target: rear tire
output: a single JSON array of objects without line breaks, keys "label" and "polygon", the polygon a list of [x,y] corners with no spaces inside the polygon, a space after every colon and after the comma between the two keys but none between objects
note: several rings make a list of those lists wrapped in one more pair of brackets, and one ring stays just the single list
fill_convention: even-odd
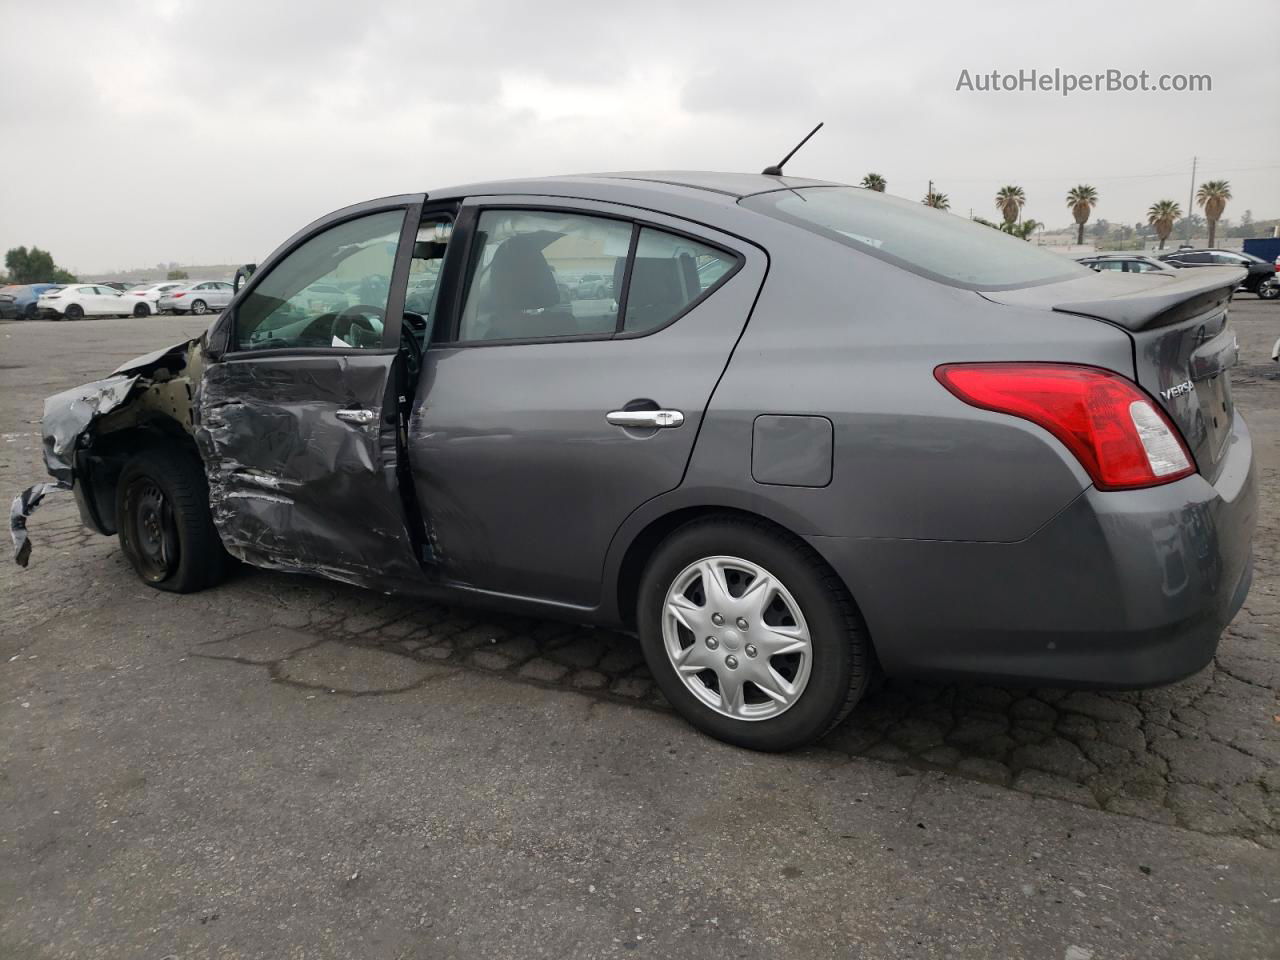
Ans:
[{"label": "rear tire", "polygon": [[196,300],[192,302],[191,311],[194,315],[204,315],[207,311],[207,304],[202,300]]},{"label": "rear tire", "polygon": [[66,309],[64,314],[66,319],[76,321],[84,318],[84,311],[79,305],[71,304]]},{"label": "rear tire", "polygon": [[[643,576],[638,599],[637,619],[642,650],[661,691],[680,714],[701,731],[734,745],[762,751],[783,751],[803,746],[820,738],[843,720],[867,690],[875,668],[875,657],[856,607],[844,584],[805,543],[763,522],[716,516],[677,529],[657,548]],[[705,577],[717,578],[708,591]],[[799,636],[805,641],[778,643]]]},{"label": "rear tire", "polygon": [[1260,299],[1269,300],[1280,298],[1280,278],[1274,278],[1266,280],[1260,285],[1257,291],[1257,295]]},{"label": "rear tire", "polygon": [[194,456],[180,450],[153,448],[139,453],[122,469],[117,488],[116,514],[120,547],[142,582],[157,589],[180,593],[194,592],[215,585],[224,578],[231,564],[213,525],[208,498],[208,487],[202,466]]},{"label": "rear tire", "polygon": [[33,320],[37,319],[37,305],[33,302],[26,306],[23,313],[23,318],[27,320]]},{"label": "rear tire", "polygon": [[149,316],[151,312],[149,306],[145,303],[138,303],[133,310],[133,317],[144,317]]}]

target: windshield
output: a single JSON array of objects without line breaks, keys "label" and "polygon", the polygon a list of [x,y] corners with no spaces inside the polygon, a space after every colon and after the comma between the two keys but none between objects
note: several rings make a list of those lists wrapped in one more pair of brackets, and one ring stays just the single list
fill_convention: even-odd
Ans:
[{"label": "windshield", "polygon": [[746,197],[739,202],[743,206],[799,226],[936,281],[969,289],[996,290],[1035,285],[1070,278],[1089,269],[1065,257],[1042,249],[990,227],[910,201],[855,187],[804,187]]}]

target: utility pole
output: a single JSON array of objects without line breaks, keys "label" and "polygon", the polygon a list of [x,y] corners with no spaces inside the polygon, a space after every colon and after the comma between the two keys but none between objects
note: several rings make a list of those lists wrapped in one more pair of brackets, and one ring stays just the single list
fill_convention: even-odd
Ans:
[{"label": "utility pole", "polygon": [[1195,182],[1197,163],[1197,157],[1193,156],[1193,164],[1191,176],[1191,183],[1189,193],[1188,209],[1185,216],[1185,234],[1184,238],[1189,244],[1191,227],[1190,220],[1193,211],[1193,207],[1195,190]]},{"label": "utility pole", "polygon": [[931,198],[933,194],[933,181],[930,179],[928,182],[928,187],[927,191],[926,198],[927,199]]}]

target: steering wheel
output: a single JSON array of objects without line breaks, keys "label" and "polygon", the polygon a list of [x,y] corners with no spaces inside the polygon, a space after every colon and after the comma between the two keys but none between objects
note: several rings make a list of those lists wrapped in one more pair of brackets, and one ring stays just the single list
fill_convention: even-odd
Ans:
[{"label": "steering wheel", "polygon": [[354,345],[350,337],[353,327],[357,326],[362,327],[375,337],[379,335],[370,321],[371,316],[385,323],[385,310],[372,305],[358,304],[344,309],[334,317],[331,335],[349,344]]}]

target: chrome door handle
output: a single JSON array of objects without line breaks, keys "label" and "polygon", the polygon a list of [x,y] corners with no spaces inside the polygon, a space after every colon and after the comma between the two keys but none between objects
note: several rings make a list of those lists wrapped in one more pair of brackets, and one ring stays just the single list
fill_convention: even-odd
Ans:
[{"label": "chrome door handle", "polygon": [[677,410],[622,410],[610,412],[606,415],[607,423],[618,426],[636,428],[672,428],[681,426],[685,420],[682,412]]},{"label": "chrome door handle", "polygon": [[336,415],[338,419],[347,422],[360,425],[367,425],[372,423],[376,420],[378,415],[376,411],[365,409],[345,409],[337,411]]}]

